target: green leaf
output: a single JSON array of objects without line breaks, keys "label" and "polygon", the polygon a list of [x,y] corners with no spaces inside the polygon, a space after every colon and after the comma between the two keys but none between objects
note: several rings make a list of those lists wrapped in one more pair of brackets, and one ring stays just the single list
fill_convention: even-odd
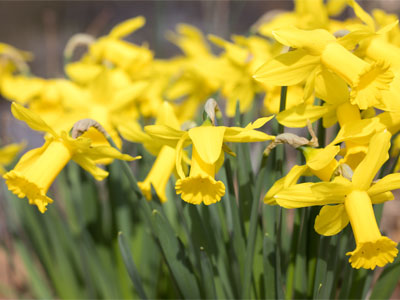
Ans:
[{"label": "green leaf", "polygon": [[222,201],[225,205],[228,230],[231,238],[228,241],[231,252],[231,261],[235,284],[238,290],[241,290],[243,279],[245,253],[245,240],[243,234],[244,230],[240,218],[239,209],[234,189],[234,184],[233,182],[234,176],[231,165],[231,159],[226,159],[224,165],[225,172],[220,172],[221,174],[222,180],[227,189],[227,192]]},{"label": "green leaf", "polygon": [[216,289],[214,283],[214,277],[211,263],[209,258],[204,248],[201,248],[200,251],[202,278],[203,287],[205,291],[205,298],[210,299],[217,299]]},{"label": "green leaf", "polygon": [[[250,219],[250,223],[247,243],[245,259],[245,266],[244,270],[243,283],[242,298],[250,298],[250,288],[253,269],[253,263],[257,232],[258,227],[259,211],[263,179],[266,171],[267,163],[267,157],[263,157],[258,175],[256,184],[254,192],[254,198],[252,199],[252,203]],[[251,192],[248,196],[249,197],[253,196]]]},{"label": "green leaf", "polygon": [[47,284],[47,280],[46,279],[34,263],[34,259],[29,253],[27,248],[23,245],[21,241],[16,241],[15,243],[16,249],[23,262],[25,270],[27,271],[28,275],[27,277],[34,296],[39,299],[49,299],[53,298],[52,293],[49,291],[51,290]]},{"label": "green leaf", "polygon": [[126,243],[125,239],[121,231],[118,235],[118,241],[120,249],[126,268],[131,279],[135,287],[138,294],[141,299],[147,299],[147,297],[142,285],[141,279],[130,252],[129,247]]},{"label": "green leaf", "polygon": [[276,267],[275,250],[275,241],[267,233],[264,235],[263,246],[263,255],[264,279],[265,299],[277,299],[276,292],[276,278],[275,274],[276,270],[275,265]]},{"label": "green leaf", "polygon": [[154,222],[155,233],[161,247],[165,259],[172,276],[184,299],[200,298],[200,293],[196,278],[185,254],[185,250],[173,231],[170,225],[162,214],[156,210],[153,210],[152,214],[152,218]]},{"label": "green leaf", "polygon": [[338,236],[332,236],[334,237],[330,237],[329,249],[326,253],[325,258],[327,262],[327,267],[326,274],[320,293],[321,298],[324,299],[329,299],[332,294],[332,289],[334,289],[335,275],[335,274],[338,270],[336,268],[337,262]]}]

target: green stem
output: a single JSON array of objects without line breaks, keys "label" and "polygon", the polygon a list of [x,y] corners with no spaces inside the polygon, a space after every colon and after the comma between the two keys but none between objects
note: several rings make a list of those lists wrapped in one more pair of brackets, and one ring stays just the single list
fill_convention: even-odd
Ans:
[{"label": "green stem", "polygon": [[[283,287],[282,282],[281,254],[282,250],[282,221],[283,215],[282,209],[280,206],[276,225],[276,250],[275,254],[276,264],[276,294],[279,299],[284,298],[282,287]],[[284,144],[282,147],[276,149],[275,155],[274,168],[277,178],[279,173],[281,178],[283,174],[283,165],[285,154]],[[286,107],[287,86],[282,86],[281,89],[280,103],[280,107],[279,112],[284,111]],[[278,124],[278,134],[282,134],[284,131],[284,127],[282,124]]]}]

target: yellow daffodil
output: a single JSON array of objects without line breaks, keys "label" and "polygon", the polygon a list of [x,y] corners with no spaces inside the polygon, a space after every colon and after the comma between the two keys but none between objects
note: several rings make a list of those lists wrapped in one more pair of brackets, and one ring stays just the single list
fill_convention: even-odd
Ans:
[{"label": "yellow daffodil", "polygon": [[104,179],[108,174],[106,171],[96,166],[96,160],[106,158],[115,158],[125,160],[131,160],[138,159],[125,154],[122,154],[114,148],[107,146],[101,146],[93,147],[90,139],[84,137],[72,138],[65,132],[58,134],[50,127],[38,116],[19,104],[12,103],[12,112],[15,117],[24,122],[32,129],[48,133],[45,144],[41,147],[30,151],[23,155],[13,170],[10,171],[3,176],[6,180],[9,190],[21,198],[27,197],[30,204],[37,206],[40,212],[44,213],[48,204],[54,201],[46,195],[50,186],[60,172],[70,160],[73,160],[90,173],[98,180]]},{"label": "yellow daffodil", "polygon": [[130,74],[134,75],[138,73],[152,61],[153,55],[151,51],[145,46],[138,46],[125,41],[122,39],[145,25],[145,18],[139,15],[138,17],[132,18],[122,22],[113,28],[108,35],[102,37],[90,45],[89,52],[89,56],[100,62],[104,60],[110,61],[116,66],[125,70]]},{"label": "yellow daffodil", "polygon": [[301,166],[297,165],[293,166],[286,176],[283,177],[276,181],[268,191],[264,197],[264,203],[272,205],[277,205],[276,201],[274,197],[277,193],[285,188],[295,185],[301,176],[305,176],[314,175],[324,181],[329,181],[338,167],[339,164],[335,157],[339,152],[341,148],[338,146],[330,145],[324,148],[316,148],[305,146],[299,148],[302,152],[306,160],[306,164]]},{"label": "yellow daffodil", "polygon": [[[151,200],[151,186],[153,186],[161,202],[167,202],[166,192],[165,192],[168,181],[172,173],[175,169],[175,159],[176,153],[175,148],[162,144],[156,139],[154,139],[142,130],[139,124],[126,123],[120,125],[118,129],[122,136],[129,141],[133,142],[142,143],[145,148],[151,153],[157,157],[152,166],[151,170],[143,181],[139,181],[138,185],[147,200]],[[168,102],[164,102],[159,111],[156,121],[156,125],[167,125],[174,129],[179,130],[179,122],[173,111],[173,107]]]},{"label": "yellow daffodil", "polygon": [[218,46],[224,48],[225,52],[220,56],[220,68],[217,72],[221,73],[222,81],[222,94],[226,97],[227,101],[226,114],[231,117],[234,117],[237,100],[240,104],[240,111],[243,113],[250,109],[256,94],[262,91],[261,85],[251,77],[257,68],[261,66],[262,62],[269,58],[269,44],[267,40],[253,37],[248,39],[238,36],[234,37],[236,43],[232,43],[210,34],[209,39]]},{"label": "yellow daffodil", "polygon": [[[66,101],[63,104],[64,109],[70,112],[69,116],[73,119],[72,124],[80,119],[89,118],[93,119],[101,124],[114,140],[118,147],[121,147],[122,143],[116,129],[120,123],[126,122],[137,118],[138,114],[134,106],[134,102],[142,93],[147,85],[147,81],[138,81],[132,82],[128,75],[120,69],[108,69],[103,67],[101,73],[85,87],[80,87],[75,85],[68,90]],[[108,144],[105,140],[103,136],[99,135],[92,141],[97,144]]]},{"label": "yellow daffodil", "polygon": [[222,79],[218,72],[221,64],[217,57],[212,54],[203,34],[195,27],[185,24],[179,24],[176,29],[176,33],[169,32],[167,38],[182,50],[181,51],[185,54],[167,62],[175,68],[173,73],[169,75],[168,81],[169,85],[166,87],[164,95],[167,99],[176,103],[175,107],[178,118],[182,122],[194,118],[199,107],[214,93],[219,89]]},{"label": "yellow daffodil", "polygon": [[322,235],[333,235],[339,233],[350,221],[356,241],[356,249],[346,254],[350,256],[349,261],[354,268],[360,268],[373,269],[377,266],[382,267],[388,263],[393,261],[397,254],[396,243],[380,233],[374,214],[372,205],[393,199],[393,194],[389,191],[400,188],[400,174],[389,174],[375,183],[372,181],[382,165],[388,158],[391,134],[387,131],[382,131],[377,133],[372,137],[367,154],[354,171],[351,181],[341,176],[336,177],[332,182],[308,183],[293,185],[278,192],[273,197],[277,204],[286,208],[294,208],[318,205],[324,205],[315,223],[315,230]]},{"label": "yellow daffodil", "polygon": [[[275,137],[266,134],[255,129],[259,128],[269,121],[272,117],[258,119],[253,123],[248,124],[245,128],[235,127],[213,126],[207,122],[201,126],[192,128],[187,131],[176,130],[168,126],[154,125],[145,127],[146,132],[166,144],[176,148],[176,166],[178,174],[180,178],[175,185],[176,191],[184,201],[194,204],[202,204],[209,205],[219,201],[225,193],[225,187],[223,183],[215,180],[215,174],[224,162],[224,155],[223,148],[228,149],[224,146],[224,142],[251,142],[271,140]],[[193,144],[190,174],[186,176],[181,164],[183,153],[183,149],[191,144]]]},{"label": "yellow daffodil", "polygon": [[[394,76],[389,64],[383,60],[371,63],[366,62],[355,55],[339,43],[333,35],[326,31],[319,29],[307,31],[293,28],[274,31],[275,38],[281,43],[297,49],[287,53],[279,55],[265,64],[255,73],[254,78],[258,80],[281,86],[286,85],[294,85],[304,81],[308,78],[306,85],[306,91],[311,89],[308,85],[313,85],[315,80],[309,77],[314,78],[319,75],[319,68],[326,68],[346,82],[351,87],[350,98],[350,103],[358,105],[360,109],[366,109],[372,106],[382,106],[382,91],[388,90],[392,81]],[[325,84],[330,86],[331,91],[335,89],[335,82],[326,77]]]},{"label": "yellow daffodil", "polygon": [[24,146],[24,144],[10,144],[0,148],[0,175],[2,175],[6,173],[6,171],[4,167],[11,163],[15,158],[17,154],[21,151]]},{"label": "yellow daffodil", "polygon": [[336,26],[334,21],[329,19],[329,16],[340,14],[346,6],[346,0],[333,0],[327,1],[326,6],[322,0],[294,0],[295,7],[293,12],[277,12],[271,16],[271,12],[264,15],[252,28],[256,30],[261,34],[266,36],[273,37],[272,32],[277,29],[291,26],[295,26],[301,29],[309,30],[313,29],[322,28],[326,29],[332,32]]}]

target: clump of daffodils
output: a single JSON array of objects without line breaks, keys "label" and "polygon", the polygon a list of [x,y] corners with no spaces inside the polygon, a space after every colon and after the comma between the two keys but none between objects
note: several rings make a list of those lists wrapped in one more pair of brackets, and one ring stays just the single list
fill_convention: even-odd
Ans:
[{"label": "clump of daffodils", "polygon": [[[265,205],[278,205],[288,209],[320,205],[320,212],[315,221],[315,232],[325,236],[336,235],[350,223],[357,247],[347,253],[351,267],[370,269],[393,262],[398,253],[396,242],[381,234],[372,206],[394,199],[392,191],[400,187],[400,174],[381,170],[390,153],[397,159],[400,148],[399,136],[392,140],[400,131],[400,31],[398,22],[381,11],[374,11],[371,16],[354,1],[308,1],[296,0],[295,11],[265,16],[255,23],[250,36],[234,36],[226,40],[213,35],[205,35],[191,25],[181,24],[167,34],[168,39],[178,47],[182,54],[170,59],[158,59],[146,43],[134,44],[124,39],[145,25],[145,20],[141,15],[118,24],[107,34],[98,38],[85,35],[74,36],[66,48],[65,78],[43,79],[30,74],[26,62],[30,54],[0,43],[0,94],[11,102],[11,113],[34,130],[46,133],[43,146],[26,152],[8,173],[4,168],[21,149],[17,144],[0,149],[0,171],[10,191],[21,198],[25,197],[43,213],[53,201],[46,193],[62,169],[72,160],[100,181],[109,175],[99,164],[109,164],[115,159],[130,161],[138,158],[120,152],[126,142],[141,144],[155,159],[144,179],[138,182],[138,187],[146,200],[152,201],[152,187],[161,203],[169,201],[166,188],[172,180],[175,193],[185,202],[195,205],[212,205],[222,200],[227,189],[217,175],[224,162],[225,154],[236,155],[230,148],[236,143],[271,142],[264,154],[272,159],[270,153],[285,144],[293,145],[304,157],[306,163],[294,166],[271,186],[263,197]],[[275,117],[280,126],[299,128],[308,126],[311,139],[281,131],[268,134],[261,128]],[[337,124],[338,132],[319,142],[311,127],[319,122],[321,131]],[[256,113],[245,127],[226,126],[236,114],[251,114],[253,108]],[[343,21],[332,19],[348,5],[354,10],[355,18]],[[87,48],[83,56],[72,62],[75,46],[83,43]],[[211,51],[211,44],[221,49],[218,55]],[[300,177],[314,177],[306,182],[298,183]],[[204,106],[208,116],[199,122]],[[392,169],[397,172],[400,164],[398,160]],[[86,127],[76,121],[86,120]],[[110,139],[115,142],[114,148],[109,144]],[[217,100],[206,100],[216,95]]]}]

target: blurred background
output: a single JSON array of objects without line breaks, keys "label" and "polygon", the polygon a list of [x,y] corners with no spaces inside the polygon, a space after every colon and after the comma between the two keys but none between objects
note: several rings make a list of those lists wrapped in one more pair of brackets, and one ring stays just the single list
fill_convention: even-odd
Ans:
[{"label": "blurred background", "polygon": [[[137,44],[148,43],[150,49],[154,51],[156,58],[168,58],[179,54],[179,49],[164,37],[167,32],[175,29],[176,24],[186,23],[196,26],[206,34],[211,33],[229,39],[231,34],[247,34],[251,26],[265,13],[272,10],[292,10],[294,5],[292,1],[273,0],[261,1],[115,1],[4,1],[0,2],[0,42],[9,44],[19,49],[31,52],[35,59],[29,64],[34,75],[46,78],[63,77],[63,50],[70,37],[78,33],[87,33],[97,37],[108,33],[113,26],[125,19],[140,15],[146,17],[146,25],[126,39]],[[29,142],[27,149],[40,145],[43,141],[40,137],[12,118],[10,111],[10,102],[0,98],[0,137],[3,144],[24,140]],[[17,288],[28,299],[32,294],[27,283],[25,266],[18,255],[6,253],[4,247],[0,247],[0,281],[3,287],[9,285]],[[382,221],[383,231],[395,241],[400,241],[400,195],[397,193],[397,199],[385,205]],[[400,14],[400,0],[367,0],[369,1],[358,1],[368,12],[373,8],[380,8],[391,13]],[[4,214],[4,194],[1,190],[5,186],[1,184],[0,189],[0,246],[8,245],[11,237]],[[343,14],[344,19],[349,16],[351,12],[348,8]],[[0,291],[0,298],[9,297]],[[393,297],[400,297],[399,290]]]}]

